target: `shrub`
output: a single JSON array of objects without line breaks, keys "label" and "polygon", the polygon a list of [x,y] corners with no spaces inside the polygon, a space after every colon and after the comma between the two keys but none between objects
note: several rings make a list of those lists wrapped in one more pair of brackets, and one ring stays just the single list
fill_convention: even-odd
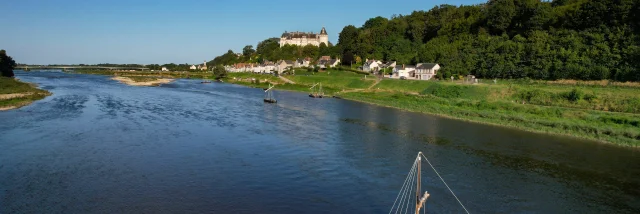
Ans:
[{"label": "shrub", "polygon": [[567,100],[572,102],[576,102],[583,99],[584,95],[584,92],[576,88],[575,88],[569,92],[563,93],[562,96]]},{"label": "shrub", "polygon": [[452,86],[440,84],[432,84],[426,89],[421,93],[424,94],[431,94],[438,97],[447,98],[460,98],[463,94],[461,86],[452,85]]},{"label": "shrub", "polygon": [[549,92],[544,91],[539,89],[533,89],[535,90],[524,91],[517,93],[516,96],[519,100],[523,100],[527,102],[528,103],[545,104],[549,104],[554,98],[554,94]]}]

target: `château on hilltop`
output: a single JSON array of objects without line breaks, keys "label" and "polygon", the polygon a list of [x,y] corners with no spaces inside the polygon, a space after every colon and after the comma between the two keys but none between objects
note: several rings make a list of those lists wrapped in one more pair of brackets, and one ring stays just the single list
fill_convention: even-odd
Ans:
[{"label": "ch\u00e2teau on hilltop", "polygon": [[293,45],[304,46],[309,45],[320,46],[321,42],[328,46],[328,35],[324,26],[318,34],[311,32],[287,32],[283,33],[280,39],[279,43],[281,47],[287,44]]}]

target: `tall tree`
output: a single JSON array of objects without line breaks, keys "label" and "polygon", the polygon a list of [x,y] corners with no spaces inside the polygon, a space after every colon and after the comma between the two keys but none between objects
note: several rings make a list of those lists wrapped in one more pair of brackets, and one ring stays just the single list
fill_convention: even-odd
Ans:
[{"label": "tall tree", "polygon": [[489,3],[487,17],[487,23],[495,33],[500,34],[508,30],[509,26],[510,26],[513,19],[516,15],[516,8],[513,0],[490,0]]},{"label": "tall tree", "polygon": [[256,51],[257,50],[254,50],[252,45],[248,45],[243,48],[243,56],[247,57],[251,57]]},{"label": "tall tree", "polygon": [[349,66],[356,63],[354,54],[350,52],[347,52],[343,54],[341,61],[342,64],[346,66],[348,65]]},{"label": "tall tree", "polygon": [[5,50],[0,50],[0,72],[2,76],[7,77],[13,77],[14,75],[13,69],[17,66],[16,65],[15,61],[11,57],[7,55]]},{"label": "tall tree", "polygon": [[218,80],[223,78],[226,77],[227,73],[226,69],[222,66],[221,65],[217,65],[213,68],[213,72],[215,79],[219,79]]},{"label": "tall tree", "polygon": [[355,26],[351,25],[347,25],[349,26],[344,27],[339,36],[338,42],[338,46],[341,47],[341,51],[343,54],[348,52],[352,53],[356,51],[357,51],[358,47],[357,46],[358,30]]},{"label": "tall tree", "polygon": [[260,55],[264,59],[274,61],[272,60],[276,60],[274,56],[275,52],[280,48],[279,42],[280,38],[270,38],[263,41],[259,42],[256,49],[256,53]]},{"label": "tall tree", "polygon": [[[319,52],[319,47],[312,45],[307,45],[303,47],[302,52],[302,57],[309,57],[314,59],[318,58]],[[324,43],[321,44],[324,45]],[[326,48],[326,45],[325,46]]]}]

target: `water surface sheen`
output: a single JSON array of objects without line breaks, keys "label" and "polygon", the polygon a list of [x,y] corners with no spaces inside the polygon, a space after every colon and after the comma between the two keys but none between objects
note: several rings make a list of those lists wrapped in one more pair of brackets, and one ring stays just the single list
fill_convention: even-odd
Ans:
[{"label": "water surface sheen", "polygon": [[[338,99],[312,99],[301,93],[278,91],[274,93],[279,100],[278,105],[264,104],[262,90],[227,84],[199,84],[199,80],[181,80],[159,87],[134,87],[121,84],[106,77],[55,72],[16,72],[21,80],[35,83],[52,92],[52,96],[20,109],[0,113],[0,213],[323,213],[388,213],[418,151],[423,151],[472,213],[640,213],[640,154],[636,150],[565,137],[552,136],[419,114]],[[430,213],[459,213],[464,212],[432,171],[423,167],[424,189],[431,193],[426,207]]]}]

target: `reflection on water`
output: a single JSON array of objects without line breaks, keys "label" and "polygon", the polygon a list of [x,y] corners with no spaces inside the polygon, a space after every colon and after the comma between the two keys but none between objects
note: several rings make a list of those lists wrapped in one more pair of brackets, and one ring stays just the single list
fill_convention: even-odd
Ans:
[{"label": "reflection on water", "polygon": [[[0,183],[0,213],[209,213],[387,213],[418,151],[423,151],[472,213],[640,213],[640,156],[637,151],[577,139],[528,133],[510,129],[458,121],[337,99],[309,99],[305,94],[275,91],[278,105],[264,104],[262,90],[227,84],[199,84],[199,80],[181,80],[156,88],[126,86],[102,76],[81,75],[47,72],[17,72],[18,77],[52,91],[53,95],[26,107],[0,113]],[[424,188],[431,193],[426,209],[438,213],[459,213],[463,211],[433,173],[424,169]]]}]

